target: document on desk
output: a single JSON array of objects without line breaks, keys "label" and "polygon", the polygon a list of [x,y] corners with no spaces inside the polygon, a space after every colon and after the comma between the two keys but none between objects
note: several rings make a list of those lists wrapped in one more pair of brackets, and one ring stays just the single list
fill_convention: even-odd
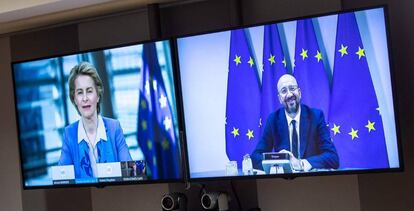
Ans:
[{"label": "document on desk", "polygon": [[100,178],[105,178],[118,177],[122,177],[121,166],[119,162],[112,162],[110,163],[97,163],[97,177]]},{"label": "document on desk", "polygon": [[52,171],[52,180],[71,180],[75,179],[74,166],[72,165],[63,165],[61,166],[53,166],[51,167]]}]

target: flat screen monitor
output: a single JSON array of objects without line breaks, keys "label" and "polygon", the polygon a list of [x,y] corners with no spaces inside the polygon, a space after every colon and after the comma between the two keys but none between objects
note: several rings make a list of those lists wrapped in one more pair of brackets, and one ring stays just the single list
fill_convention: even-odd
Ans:
[{"label": "flat screen monitor", "polygon": [[164,40],[85,52],[12,63],[18,132],[23,184],[24,188],[34,188],[72,186],[99,186],[115,184],[165,182],[182,180],[181,162],[173,72],[169,40]]},{"label": "flat screen monitor", "polygon": [[398,136],[395,99],[390,62],[386,13],[386,7],[368,9],[334,13],[230,30],[181,37],[177,39],[180,81],[182,93],[186,141],[185,149],[188,159],[190,180],[236,177],[289,177],[313,175],[356,173],[403,170]]}]

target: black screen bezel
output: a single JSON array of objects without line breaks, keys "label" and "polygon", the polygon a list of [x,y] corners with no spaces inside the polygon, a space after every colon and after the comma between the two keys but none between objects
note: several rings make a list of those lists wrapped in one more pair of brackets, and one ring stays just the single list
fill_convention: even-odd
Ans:
[{"label": "black screen bezel", "polygon": [[347,175],[358,174],[373,173],[396,172],[400,172],[404,171],[404,164],[402,146],[400,138],[400,132],[397,99],[398,98],[395,84],[395,73],[391,51],[390,34],[388,12],[388,5],[377,5],[379,6],[364,7],[346,10],[342,10],[331,12],[285,19],[254,24],[227,28],[218,30],[213,30],[200,33],[195,33],[178,36],[174,39],[176,50],[176,56],[179,57],[178,46],[178,40],[182,38],[186,38],[194,36],[204,35],[238,29],[242,29],[259,26],[270,24],[276,24],[286,22],[332,15],[336,15],[344,13],[355,12],[373,9],[383,9],[387,43],[391,85],[392,89],[396,135],[399,164],[399,168],[389,168],[371,169],[357,170],[335,171],[314,172],[294,173],[280,174],[264,175],[242,176],[230,176],[208,177],[191,178],[189,163],[188,150],[185,123],[185,113],[183,105],[184,103],[182,93],[180,68],[179,65],[179,60],[177,57],[177,67],[175,68],[177,75],[176,77],[177,89],[181,95],[179,100],[181,105],[180,110],[183,113],[180,116],[182,122],[180,130],[184,135],[181,137],[184,139],[182,144],[184,153],[186,159],[184,160],[187,172],[186,178],[191,182],[216,181],[214,180],[252,179],[279,178],[292,179],[298,177],[318,176],[339,175]]},{"label": "black screen bezel", "polygon": [[[23,60],[12,61],[11,64],[13,87],[13,91],[16,122],[19,153],[19,159],[21,182],[23,189],[51,189],[56,188],[79,187],[93,187],[102,188],[107,186],[126,185],[154,184],[163,183],[180,183],[184,182],[185,172],[186,171],[183,167],[184,163],[182,159],[180,160],[180,178],[176,179],[143,180],[135,181],[108,182],[86,183],[53,185],[26,186],[25,181],[26,180],[23,167],[22,158],[21,131],[19,123],[19,114],[17,106],[16,86],[14,65],[22,63],[54,58],[99,51],[107,50],[115,48],[128,47],[128,46],[139,45],[155,42],[164,41],[168,42],[170,46],[170,53],[171,57],[174,87],[174,94],[176,98],[180,96],[178,92],[175,88],[176,80],[174,59],[175,57],[175,50],[173,50],[173,46],[174,40],[171,38],[166,38],[164,39],[157,39],[134,42],[118,45],[113,45],[85,50],[80,50],[62,54],[57,54],[49,56],[40,57]],[[183,142],[179,141],[179,154],[181,159],[182,147],[182,143]],[[179,109],[178,102],[176,102],[177,118],[180,119]],[[181,140],[181,133],[179,133],[177,139]],[[179,123],[181,121],[177,120],[178,124],[176,127],[180,128]]]}]

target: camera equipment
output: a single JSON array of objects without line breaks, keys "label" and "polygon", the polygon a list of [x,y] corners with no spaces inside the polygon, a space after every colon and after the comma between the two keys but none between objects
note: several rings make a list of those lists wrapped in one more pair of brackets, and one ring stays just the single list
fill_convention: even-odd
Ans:
[{"label": "camera equipment", "polygon": [[204,209],[208,210],[212,210],[225,211],[229,209],[228,206],[229,199],[227,194],[226,193],[216,192],[212,192],[208,193],[204,193],[201,198],[201,204]]},{"label": "camera equipment", "polygon": [[187,211],[187,199],[185,195],[181,193],[173,192],[175,193],[169,193],[164,195],[161,200],[161,204],[163,211],[170,211],[174,210],[183,211]]}]

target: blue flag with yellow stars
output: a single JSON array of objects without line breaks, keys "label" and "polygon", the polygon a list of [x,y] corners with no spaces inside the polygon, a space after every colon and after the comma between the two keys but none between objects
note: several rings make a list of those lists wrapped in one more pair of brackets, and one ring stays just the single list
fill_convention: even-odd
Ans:
[{"label": "blue flag with yellow stars", "polygon": [[161,74],[161,70],[158,61],[157,52],[155,43],[148,43],[143,45],[143,58],[142,81],[142,86],[140,90],[138,117],[138,143],[145,157],[147,166],[148,176],[153,179],[175,179],[180,177],[180,166],[179,147],[174,129],[173,115],[170,103],[167,97],[164,82]]},{"label": "blue flag with yellow stars", "polygon": [[338,15],[338,20],[333,77],[329,120],[332,136],[340,158],[340,168],[388,168],[389,166],[382,120],[378,103],[366,57],[371,52],[365,52],[354,13],[346,13]]},{"label": "blue flag with yellow stars", "polygon": [[297,81],[301,91],[301,102],[313,108],[321,109],[326,117],[328,116],[329,108],[330,87],[328,75],[325,70],[323,62],[324,62],[316,37],[312,21],[312,19],[298,20],[297,23],[295,53],[294,75]]},{"label": "blue flag with yellow stars", "polygon": [[225,127],[226,139],[226,152],[229,160],[238,161],[238,168],[241,168],[242,161],[244,155],[252,153],[260,137],[260,87],[256,65],[249,40],[247,36],[247,31],[240,29],[231,31],[231,37],[229,59],[229,65],[227,85],[226,116],[226,123]]},{"label": "blue flag with yellow stars", "polygon": [[287,73],[287,66],[286,59],[283,52],[279,35],[278,29],[276,24],[269,25],[264,25],[263,62],[262,78],[261,97],[261,115],[260,124],[262,131],[267,120],[268,115],[273,112],[282,107],[283,107],[280,103],[278,97],[277,82],[281,76]]}]

